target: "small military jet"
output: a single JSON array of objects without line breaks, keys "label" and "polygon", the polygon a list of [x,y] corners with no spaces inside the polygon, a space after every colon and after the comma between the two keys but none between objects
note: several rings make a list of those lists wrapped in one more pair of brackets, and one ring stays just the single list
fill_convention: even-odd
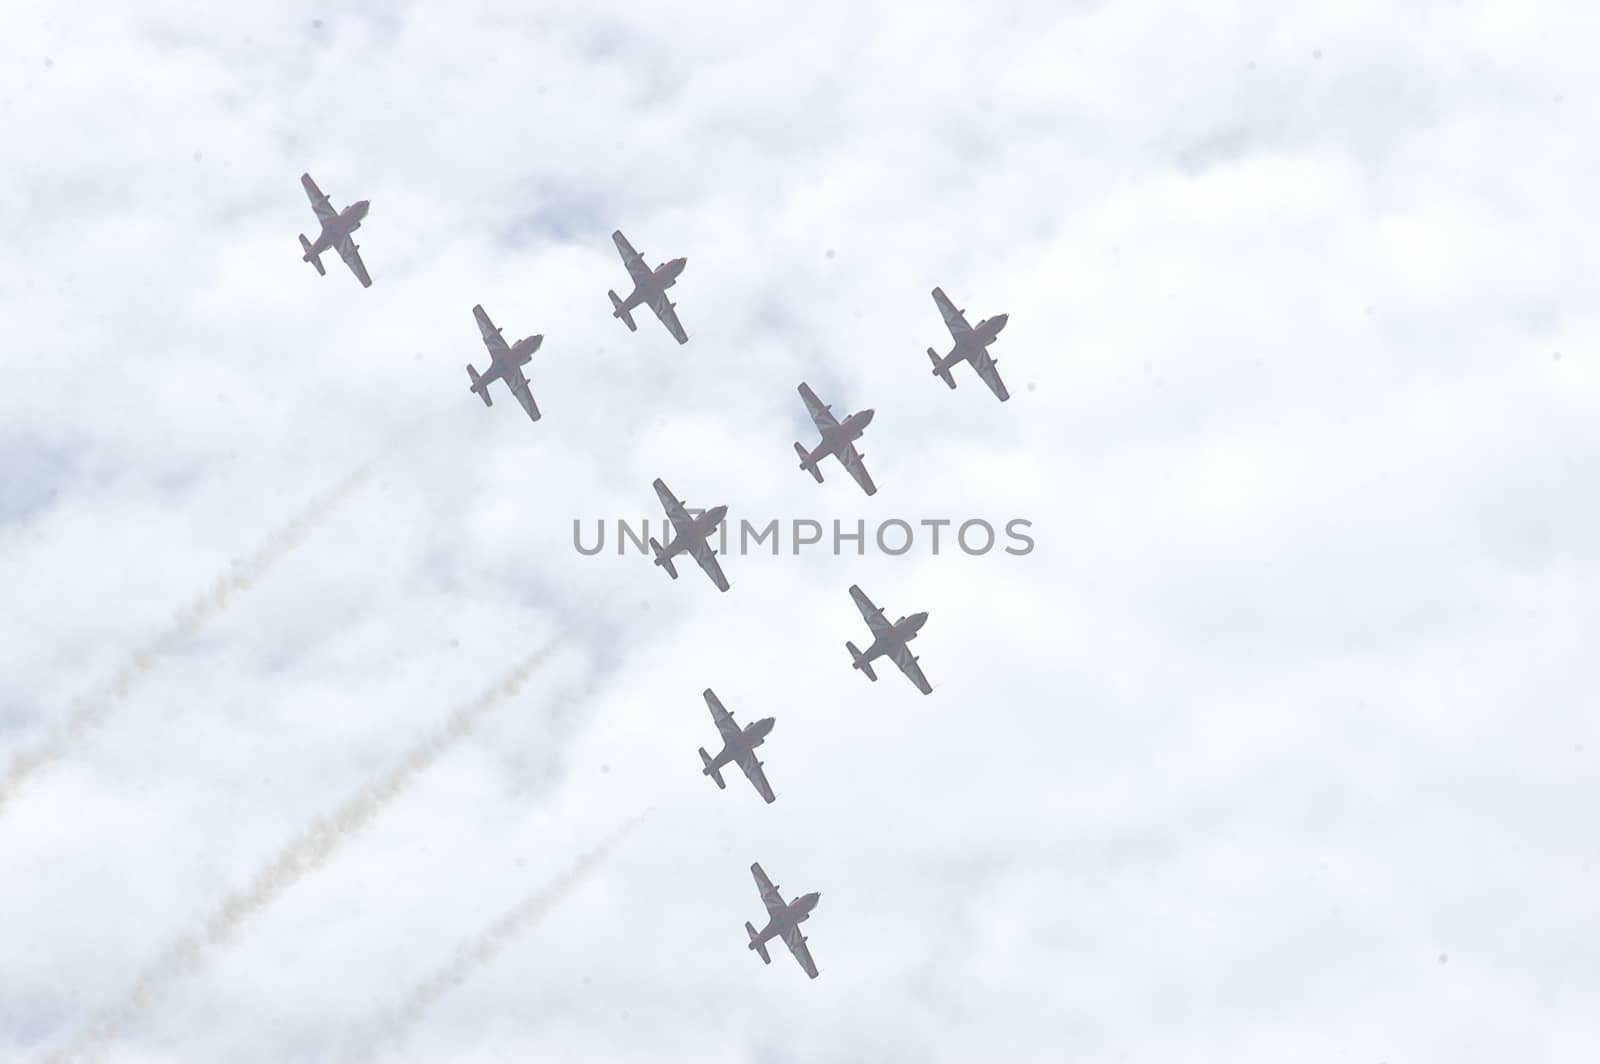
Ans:
[{"label": "small military jet", "polygon": [[917,663],[919,659],[910,652],[907,644],[914,639],[928,618],[926,611],[901,618],[892,624],[886,618],[882,610],[875,606],[858,586],[852,585],[848,591],[876,639],[864,654],[850,641],[846,645],[853,659],[853,667],[862,670],[870,680],[876,681],[877,677],[870,665],[871,661],[881,656],[887,656],[915,685],[925,695],[931,693],[931,687]]},{"label": "small military jet", "polygon": [[875,416],[873,409],[866,409],[849,415],[841,422],[831,414],[831,407],[823,404],[806,382],[802,382],[797,389],[815,425],[821,435],[821,441],[815,450],[809,451],[797,440],[793,445],[801,460],[800,468],[813,476],[819,484],[824,481],[818,463],[830,454],[837,457],[849,473],[869,497],[877,490],[862,462],[863,455],[856,451],[853,442],[859,438]]},{"label": "small military jet", "polygon": [[680,500],[675,497],[660,478],[653,481],[653,486],[674,530],[669,543],[664,547],[651,536],[649,544],[654,556],[654,564],[663,567],[674,580],[678,575],[671,558],[681,553],[688,552],[722,592],[729,590],[729,584],[708,542],[709,538],[718,528],[727,512],[726,505],[715,506],[696,517],[691,517]]},{"label": "small military jet", "polygon": [[820,899],[820,892],[813,892],[796,898],[787,904],[758,863],[753,863],[751,870],[770,919],[759,933],[751,923],[746,922],[745,926],[749,937],[749,948],[757,953],[766,965],[772,962],[765,943],[775,937],[780,937],[810,978],[815,979],[819,973],[806,945],[807,939],[799,930],[799,925],[807,920]]},{"label": "small military jet", "polygon": [[613,316],[622,320],[630,331],[637,331],[637,326],[630,312],[641,305],[647,304],[680,345],[687,343],[688,338],[675,313],[675,304],[668,299],[665,291],[674,285],[687,264],[683,257],[664,262],[652,270],[619,230],[613,233],[613,239],[635,287],[626,299],[619,298],[615,291],[607,291],[614,309]]},{"label": "small military jet", "polygon": [[350,236],[360,227],[370,208],[370,201],[362,200],[354,202],[341,211],[336,211],[329,200],[319,189],[309,174],[305,172],[300,179],[315,214],[321,225],[321,230],[315,241],[309,241],[303,233],[298,236],[304,252],[303,261],[311,262],[321,276],[325,276],[326,271],[320,259],[321,254],[331,249],[337,252],[365,288],[370,287],[372,282],[360,257],[358,247]]},{"label": "small military jet", "polygon": [[956,384],[950,372],[952,367],[964,360],[971,362],[981,379],[1002,402],[1010,397],[996,369],[997,360],[991,358],[986,350],[995,340],[1008,321],[1008,314],[1002,314],[982,320],[974,327],[967,323],[964,310],[958,310],[938,286],[932,290],[932,296],[955,343],[949,355],[941,358],[932,347],[927,350],[933,365],[933,374],[941,378],[953,390]]},{"label": "small military jet", "polygon": [[755,749],[762,745],[775,724],[775,718],[768,717],[740,728],[709,687],[703,693],[716,727],[724,741],[723,749],[713,759],[702,746],[698,752],[704,765],[703,774],[711,777],[720,789],[727,787],[719,770],[735,761],[767,804],[774,802],[776,797],[762,770],[763,763],[756,758]]},{"label": "small military jet", "polygon": [[539,421],[541,414],[532,396],[528,381],[520,367],[528,363],[542,343],[542,334],[526,337],[508,345],[503,337],[501,329],[495,326],[481,305],[474,305],[473,312],[484,343],[491,357],[491,364],[482,376],[469,362],[467,369],[471,383],[469,390],[481,398],[485,406],[492,406],[492,400],[487,389],[489,384],[496,380],[504,380],[511,392],[521,405],[532,421]]}]

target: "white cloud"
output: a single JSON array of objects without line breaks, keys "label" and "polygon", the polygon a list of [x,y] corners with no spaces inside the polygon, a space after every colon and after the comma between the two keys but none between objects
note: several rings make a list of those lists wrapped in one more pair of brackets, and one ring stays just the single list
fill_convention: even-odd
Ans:
[{"label": "white cloud", "polygon": [[[568,655],[440,762],[336,859],[283,895],[205,968],[173,983],[117,1045],[118,1060],[334,1060],[467,939],[647,803],[659,810],[585,886],[428,1014],[403,1052],[424,1059],[1592,1060],[1600,985],[1580,946],[1596,934],[1594,655],[1597,514],[1595,251],[1586,239],[1595,81],[1580,19],[1556,5],[1176,12],[1168,5],[753,5],[721,15],[697,5],[309,5],[229,16],[168,4],[16,7],[3,24],[0,315],[7,324],[0,424],[0,722],[5,758],[25,748],[270,528],[374,454],[375,482],[137,690],[73,756],[32,780],[0,816],[0,1056],[48,1053],[125,993],[138,972],[317,814],[330,809],[556,628],[569,633]],[[731,519],[1031,518],[1032,554],[762,555],[726,558],[727,596],[690,567],[674,583],[637,556],[575,554],[572,519],[654,517],[653,476],[699,507],[728,503]],[[866,500],[833,464],[820,488],[796,468],[790,442],[813,437],[793,388],[804,379],[838,409],[877,408],[862,449],[882,490]],[[620,226],[651,260],[689,257],[675,296],[691,343],[611,320],[604,290],[626,283],[607,236]],[[823,977],[751,958],[738,925],[761,914],[747,865],[758,859],[787,891],[824,894],[808,932]],[[936,691],[924,699],[893,671],[868,684],[841,646],[865,631],[844,589],[859,582],[892,614],[931,611],[916,649]],[[949,344],[927,291],[937,283],[975,316],[1012,315],[995,351],[1014,398],[1000,405],[964,367],[948,392],[921,352]],[[711,685],[742,721],[778,718],[763,755],[779,801],[702,779],[694,750],[716,738],[698,693]],[[480,301],[510,335],[546,334],[529,371],[545,420],[470,396],[463,365],[485,361],[469,312]],[[313,225],[295,178],[309,169],[336,203],[373,200],[360,240],[375,286],[300,263],[293,236]]]}]

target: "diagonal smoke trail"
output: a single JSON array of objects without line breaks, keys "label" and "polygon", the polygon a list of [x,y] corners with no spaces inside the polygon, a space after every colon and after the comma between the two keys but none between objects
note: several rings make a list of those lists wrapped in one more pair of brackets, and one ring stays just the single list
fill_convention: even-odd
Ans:
[{"label": "diagonal smoke trail", "polygon": [[64,719],[54,724],[37,747],[16,754],[0,779],[0,812],[34,773],[54,763],[102,723],[108,714],[150,673],[161,658],[222,614],[237,596],[253,586],[371,478],[374,463],[369,463],[311,502],[294,520],[270,534],[249,557],[238,561],[200,596],[179,610],[172,625],[124,662],[106,683],[75,700]]},{"label": "diagonal smoke trail", "polygon": [[99,1059],[118,1035],[147,1011],[166,984],[203,966],[210,952],[227,947],[248,919],[265,909],[304,877],[327,863],[341,848],[406,791],[419,777],[471,731],[489,711],[518,691],[559,647],[556,637],[524,659],[496,683],[469,702],[457,706],[440,726],[417,743],[398,764],[360,788],[330,814],[318,816],[261,868],[246,885],[226,895],[201,924],[176,938],[143,970],[123,999],[98,1014],[77,1038],[45,1060]]},{"label": "diagonal smoke trail", "polygon": [[595,847],[586,852],[554,879],[523,899],[477,935],[459,944],[449,962],[414,988],[385,1020],[377,1037],[351,1053],[350,1061],[370,1060],[384,1041],[398,1046],[435,1003],[493,960],[496,956],[567,897],[606,861],[617,844],[650,813],[648,809],[630,819]]}]

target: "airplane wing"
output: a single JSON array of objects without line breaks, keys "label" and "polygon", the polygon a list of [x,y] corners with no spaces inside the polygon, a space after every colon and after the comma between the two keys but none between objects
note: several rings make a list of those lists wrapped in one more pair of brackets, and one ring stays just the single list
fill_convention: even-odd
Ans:
[{"label": "airplane wing", "polygon": [[971,332],[971,328],[964,317],[964,311],[957,309],[954,305],[938,286],[932,290],[932,296],[950,333],[954,339],[959,340]]},{"label": "airplane wing", "polygon": [[690,539],[687,545],[688,552],[711,579],[720,591],[726,592],[729,588],[729,584],[709,544],[703,539]]},{"label": "airplane wing", "polygon": [[652,483],[667,516],[671,521],[675,529],[684,529],[692,524],[692,519],[688,514],[683,505],[670,491],[661,479],[659,477]]},{"label": "airplane wing", "polygon": [[809,977],[813,979],[817,978],[819,973],[806,945],[807,939],[800,931],[798,926],[791,925],[782,937],[784,942]]},{"label": "airplane wing", "polygon": [[999,375],[994,362],[985,350],[980,349],[974,353],[972,361],[980,378],[1001,401],[1006,401],[1009,396],[1004,384]]},{"label": "airplane wing", "polygon": [[726,710],[712,690],[708,688],[703,693],[717,729],[724,740],[730,740],[737,737],[740,732],[730,713]]},{"label": "airplane wing", "polygon": [[876,488],[862,461],[862,457],[852,444],[847,443],[838,455],[847,472],[851,475],[868,497],[876,493]]},{"label": "airplane wing", "polygon": [[761,900],[770,916],[775,916],[786,911],[787,907],[777,889],[758,863],[752,863],[751,870],[761,896]]},{"label": "airplane wing", "polygon": [[830,428],[835,427],[838,423],[829,410],[806,383],[802,382],[798,387],[798,391],[816,428],[820,431]]},{"label": "airplane wing", "polygon": [[629,243],[620,230],[613,232],[613,239],[628,272],[636,284],[648,279],[651,275],[651,270],[644,262],[642,257]]},{"label": "airplane wing", "polygon": [[931,686],[922,672],[916,658],[905,644],[900,644],[897,650],[891,652],[888,656],[924,695],[931,693]]},{"label": "airplane wing", "polygon": [[649,304],[651,309],[680,345],[687,343],[688,338],[675,312],[675,305],[668,298],[665,292],[659,292]]},{"label": "airplane wing", "polygon": [[324,222],[336,216],[337,212],[332,206],[328,199],[320,190],[308,173],[303,173],[301,179],[301,183],[307,194],[314,212],[319,222]]},{"label": "airplane wing", "polygon": [[359,249],[350,236],[347,235],[335,245],[340,256],[358,279],[364,288],[370,287],[372,283],[371,279],[359,255]]},{"label": "airplane wing", "polygon": [[760,794],[766,803],[770,804],[775,801],[775,796],[762,770],[762,763],[756,757],[753,752],[747,752],[736,760],[738,765]]},{"label": "airplane wing", "polygon": [[889,630],[893,627],[887,620],[881,609],[875,606],[858,586],[852,585],[849,590],[851,595],[864,619],[875,636]]},{"label": "airplane wing", "polygon": [[501,374],[511,391],[532,421],[538,421],[541,415],[532,395],[529,383],[519,366],[506,365]]},{"label": "airplane wing", "polygon": [[494,325],[484,309],[481,305],[474,305],[473,313],[481,334],[484,344],[491,354],[497,356],[503,354],[508,350],[508,346],[503,338],[502,331]]}]

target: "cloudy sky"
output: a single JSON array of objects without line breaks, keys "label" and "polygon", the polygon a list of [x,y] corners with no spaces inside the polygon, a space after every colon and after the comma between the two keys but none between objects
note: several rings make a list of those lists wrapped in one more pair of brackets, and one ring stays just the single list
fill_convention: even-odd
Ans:
[{"label": "cloudy sky", "polygon": [[[1346,3],[1321,16],[1275,4],[822,4],[290,3],[224,16],[212,4],[13,1],[0,14],[0,763],[0,1058],[331,1062],[374,1047],[394,1061],[1582,1061],[1600,1060],[1600,728],[1595,719],[1600,437],[1595,29],[1578,4]],[[727,503],[732,520],[1032,520],[1032,553],[764,554],[728,557],[725,596],[690,566],[675,583],[636,554],[578,555],[572,521],[656,518],[654,476],[696,507]],[[816,438],[794,389],[804,379],[839,411],[877,408],[861,448],[881,490],[868,500],[830,460],[821,487],[797,469],[791,443]],[[938,284],[977,318],[1012,315],[994,350],[1014,398],[1002,405],[962,366],[952,393],[930,374],[924,348],[949,346],[928,290]],[[935,690],[925,699],[889,666],[869,684],[842,647],[867,635],[845,589],[858,582],[893,616],[932,613],[915,647]],[[613,228],[654,261],[688,256],[674,299],[691,339],[682,349],[646,314],[634,334],[610,317],[605,289],[627,289]],[[545,419],[531,425],[497,384],[493,410],[468,394],[465,363],[486,364],[470,308],[481,301],[509,337],[545,334],[529,373]],[[807,932],[822,978],[751,956],[740,924],[762,919],[752,860],[789,893],[823,893]],[[779,801],[766,807],[737,774],[718,792],[694,752],[717,741],[699,692],[712,686],[741,722],[777,717],[763,757]],[[375,285],[301,263],[295,233],[315,235],[302,170],[338,204],[372,200],[359,241]],[[532,895],[535,919],[419,1010],[405,1011],[471,940]],[[553,899],[537,893],[644,808],[651,814]],[[372,475],[302,519],[368,461]]]}]

